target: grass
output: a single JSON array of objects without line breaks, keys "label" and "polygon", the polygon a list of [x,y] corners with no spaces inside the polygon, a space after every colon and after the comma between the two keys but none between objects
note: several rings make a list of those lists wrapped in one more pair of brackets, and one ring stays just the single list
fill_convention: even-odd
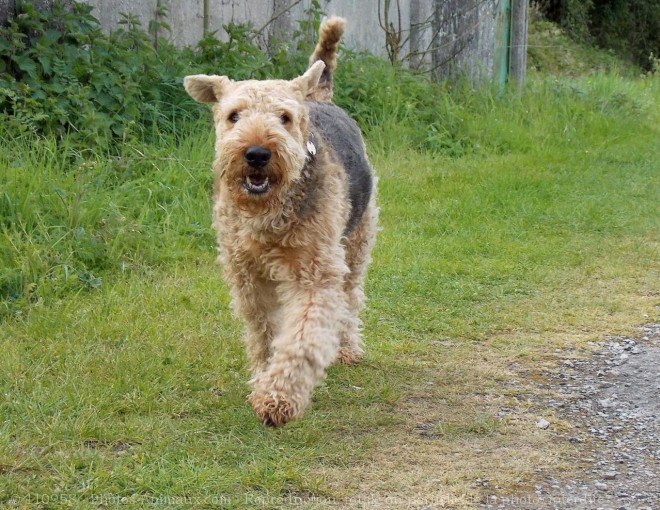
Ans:
[{"label": "grass", "polygon": [[540,18],[532,21],[529,26],[528,41],[528,52],[529,70],[533,72],[576,77],[580,77],[589,74],[599,74],[605,72],[619,72],[632,77],[640,74],[640,69],[630,62],[622,59],[621,55],[611,50],[600,49],[594,46],[582,44],[574,40],[561,28],[552,22]]},{"label": "grass", "polygon": [[473,508],[485,493],[477,478],[513,490],[528,487],[540,466],[562,466],[563,450],[533,424],[538,413],[518,368],[535,371],[548,362],[548,353],[611,333],[626,332],[658,315],[660,96],[657,78],[625,80],[609,74],[574,80],[534,79],[522,94],[473,91],[461,101],[442,97],[444,114],[413,140],[397,134],[414,128],[403,96],[391,119],[364,123],[371,159],[378,172],[382,226],[368,282],[369,305],[364,317],[368,356],[358,367],[332,367],[304,419],[277,431],[260,427],[245,400],[247,375],[238,322],[230,315],[227,291],[216,268],[209,202],[212,136],[206,119],[150,146],[119,146],[114,153],[79,154],[75,148],[46,139],[0,136],[0,287],[3,307],[0,334],[0,505],[22,508],[160,507],[165,508],[356,508],[368,501],[405,508],[406,501],[441,502],[460,508]]},{"label": "grass", "polygon": [[[66,295],[73,290],[84,290],[101,284],[95,273],[106,271],[126,273],[191,255],[202,247],[213,247],[214,239],[208,228],[208,190],[211,180],[208,170],[209,152],[200,147],[213,144],[210,137],[185,138],[180,142],[172,137],[160,140],[162,145],[120,146],[121,152],[84,154],[65,143],[61,146],[53,139],[16,138],[9,135],[0,142],[0,164],[3,169],[3,192],[0,196],[2,220],[0,285],[4,307],[0,309],[0,316],[18,310],[29,301],[37,301],[42,297],[55,298],[61,291]],[[170,156],[176,146],[176,159]]]}]

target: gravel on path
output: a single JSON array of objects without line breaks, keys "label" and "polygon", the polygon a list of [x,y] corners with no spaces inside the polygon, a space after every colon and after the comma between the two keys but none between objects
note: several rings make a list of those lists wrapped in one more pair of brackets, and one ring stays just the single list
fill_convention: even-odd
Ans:
[{"label": "gravel on path", "polygon": [[573,447],[578,469],[567,476],[554,473],[534,482],[534,493],[507,498],[500,495],[488,496],[482,507],[486,509],[587,510],[660,510],[660,323],[652,323],[642,327],[638,336],[634,338],[614,336],[589,345],[595,351],[589,358],[563,359],[558,369],[549,375],[549,380],[540,386],[556,396],[539,401],[540,408],[554,410],[554,415],[571,425],[565,430],[554,431],[550,422],[539,416],[538,427],[556,435],[558,441],[568,441]]}]

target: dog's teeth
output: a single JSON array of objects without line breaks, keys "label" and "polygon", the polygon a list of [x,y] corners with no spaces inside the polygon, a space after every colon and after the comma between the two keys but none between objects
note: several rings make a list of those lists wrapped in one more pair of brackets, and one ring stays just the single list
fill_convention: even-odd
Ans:
[{"label": "dog's teeth", "polygon": [[257,184],[253,181],[252,177],[248,175],[245,180],[246,183],[249,187],[252,192],[261,192],[266,190],[269,186],[269,179],[267,176],[261,183]]}]

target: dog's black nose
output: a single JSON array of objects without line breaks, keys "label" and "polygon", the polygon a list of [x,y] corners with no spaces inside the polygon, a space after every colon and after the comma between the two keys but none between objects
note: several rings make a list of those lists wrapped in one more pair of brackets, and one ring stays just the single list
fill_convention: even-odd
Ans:
[{"label": "dog's black nose", "polygon": [[271,155],[271,151],[265,147],[257,146],[250,146],[245,152],[244,156],[245,160],[251,167],[256,168],[260,168],[265,166],[269,162]]}]

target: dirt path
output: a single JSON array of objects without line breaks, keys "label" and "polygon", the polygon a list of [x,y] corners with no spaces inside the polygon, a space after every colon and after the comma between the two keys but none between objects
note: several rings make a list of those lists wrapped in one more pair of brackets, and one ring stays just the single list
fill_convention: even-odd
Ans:
[{"label": "dirt path", "polygon": [[[541,354],[533,363],[507,356],[504,364],[486,356],[491,346],[481,355],[477,344],[471,354],[451,352],[447,356],[467,356],[453,374],[444,374],[443,368],[429,361],[429,371],[418,382],[418,388],[396,404],[398,423],[384,428],[378,445],[367,458],[339,471],[323,471],[335,492],[346,496],[306,499],[302,507],[311,509],[466,510],[660,510],[660,322],[643,326],[634,337],[607,337],[597,342],[563,343],[564,348]],[[498,381],[491,388],[478,387],[479,378]],[[449,352],[454,344],[444,341],[443,346]],[[450,385],[457,377],[464,377],[460,384]]]},{"label": "dirt path", "polygon": [[589,345],[595,350],[591,356],[563,359],[559,370],[548,374],[547,382],[540,384],[541,393],[553,396],[540,399],[538,407],[548,409],[548,421],[544,423],[542,415],[536,425],[555,435],[557,442],[571,445],[570,452],[578,469],[569,476],[548,472],[535,483],[533,493],[506,497],[498,494],[488,495],[481,508],[492,509],[640,510],[644,509],[655,510],[660,508],[660,324],[654,323],[642,327],[637,338],[611,337]]}]

